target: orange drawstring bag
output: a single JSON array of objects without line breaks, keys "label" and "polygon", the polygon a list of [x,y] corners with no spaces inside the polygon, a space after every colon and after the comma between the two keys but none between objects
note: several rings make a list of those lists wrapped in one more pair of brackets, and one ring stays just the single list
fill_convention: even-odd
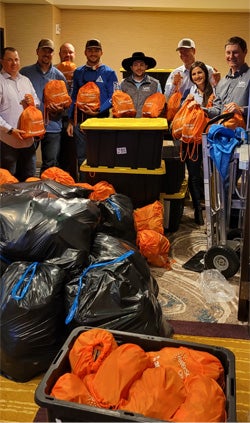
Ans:
[{"label": "orange drawstring bag", "polygon": [[150,204],[140,208],[135,209],[133,214],[134,220],[135,228],[137,232],[142,230],[147,229],[153,230],[161,234],[164,234],[163,219],[164,219],[163,214],[163,206],[160,201],[156,200],[156,201]]},{"label": "orange drawstring bag", "polygon": [[181,105],[181,103],[182,95],[180,91],[175,91],[170,97],[167,102],[166,113],[166,117],[168,122],[170,122],[173,120]]},{"label": "orange drawstring bag", "polygon": [[177,422],[226,422],[227,418],[225,409],[226,405],[226,400],[224,392],[221,388],[213,379],[201,375],[197,375],[186,378],[184,384],[187,394],[186,400],[183,403],[172,417],[170,421]]},{"label": "orange drawstring bag", "polygon": [[135,117],[136,115],[136,111],[132,98],[127,93],[122,91],[123,90],[115,90],[112,96],[112,114],[114,118],[131,117]]},{"label": "orange drawstring bag", "polygon": [[[90,81],[90,82],[85,83],[83,86],[82,85],[78,91],[75,105],[74,110],[74,125],[78,124],[77,123],[77,111],[78,109],[84,113],[84,106],[88,106],[93,112],[98,112],[100,109],[100,90],[98,86],[95,82]],[[84,120],[84,116],[82,113],[82,121]]]},{"label": "orange drawstring bag", "polygon": [[153,368],[149,368],[144,371],[140,379],[136,380],[130,388],[129,393],[128,400],[123,400],[120,404],[119,408],[128,411],[141,414],[145,416],[159,420],[164,420],[168,421],[183,403],[186,399],[186,392],[183,382],[178,375],[173,369],[165,369],[162,367],[155,367]]},{"label": "orange drawstring bag", "polygon": [[25,182],[34,182],[42,180],[41,179],[37,177],[30,177],[26,179]]},{"label": "orange drawstring bag", "polygon": [[[246,129],[246,124],[244,120],[243,115],[240,113],[234,113],[234,116],[230,119],[224,122],[223,121],[223,126],[224,126],[233,130],[234,130],[238,127],[240,127],[244,129]],[[226,113],[225,111],[224,113]]]},{"label": "orange drawstring bag", "polygon": [[172,347],[167,347],[163,348],[159,351],[153,351],[148,353],[152,361],[153,362],[157,361],[158,365],[165,367],[173,367],[182,379],[184,379],[189,376],[202,375],[209,377],[213,379],[224,389],[225,383],[224,373],[224,369],[219,359],[213,355],[205,351],[194,350],[194,349],[180,346],[176,348]]},{"label": "orange drawstring bag", "polygon": [[66,185],[74,185],[75,183],[74,179],[73,179],[69,173],[57,167],[51,167],[42,172],[41,176],[41,180],[51,179],[59,183]]},{"label": "orange drawstring bag", "polygon": [[12,183],[16,183],[20,181],[12,175],[7,169],[1,168],[0,169],[0,184]]},{"label": "orange drawstring bag", "polygon": [[101,181],[97,183],[92,187],[93,191],[89,196],[89,199],[97,201],[102,201],[106,199],[111,195],[116,193],[115,189],[114,189],[113,185],[112,185],[105,181]]},{"label": "orange drawstring bag", "polygon": [[134,381],[141,377],[144,370],[152,365],[148,356],[141,347],[135,344],[131,344],[127,343],[119,346],[118,348],[111,352],[102,364],[93,378],[86,378],[86,384],[88,389],[97,402],[98,406],[109,409],[118,409],[122,399],[127,398],[129,390]]},{"label": "orange drawstring bag", "polygon": [[80,378],[82,379],[88,374],[92,373],[96,373],[99,368],[108,355],[114,350],[118,347],[118,346],[112,334],[104,329],[98,328],[94,328],[80,334],[75,341],[73,346],[69,354],[69,359],[71,367],[72,372]]},{"label": "orange drawstring bag", "polygon": [[72,101],[70,96],[69,96],[66,84],[64,80],[58,80],[54,79],[47,82],[44,87],[44,119],[47,124],[49,117],[54,115],[54,111],[50,107],[52,104],[57,106],[62,111],[69,107]]},{"label": "orange drawstring bag", "polygon": [[25,139],[35,137],[42,138],[46,131],[42,112],[34,105],[30,105],[24,109],[20,116],[18,126],[19,129],[24,131],[26,132],[22,134],[22,137],[25,141]]},{"label": "orange drawstring bag", "polygon": [[163,267],[169,270],[172,268],[170,263],[169,256],[170,243],[167,237],[153,230],[142,230],[137,232],[137,238],[136,242],[138,246],[140,252],[147,260],[149,264],[159,267]]},{"label": "orange drawstring bag", "polygon": [[94,398],[92,398],[84,382],[76,375],[72,373],[66,373],[59,377],[59,378],[54,385],[51,391],[50,395],[60,400],[74,402],[80,404],[88,404],[93,406],[95,405]]},{"label": "orange drawstring bag", "polygon": [[145,101],[142,110],[142,117],[156,118],[160,116],[163,111],[164,107],[166,103],[166,99],[165,95],[159,92],[158,92],[149,96]]},{"label": "orange drawstring bag", "polygon": [[75,63],[69,61],[65,61],[63,62],[62,62],[57,65],[57,69],[61,71],[64,75],[68,83],[69,83],[72,81],[73,77],[74,70],[75,70],[77,66]]},{"label": "orange drawstring bag", "polygon": [[[173,120],[172,125],[172,134],[174,139],[182,141],[180,145],[180,157],[182,162],[184,162],[188,156],[188,158],[194,161],[198,160],[198,146],[202,141],[202,134],[206,125],[208,121],[204,111],[199,104],[195,103],[192,99],[188,99],[184,101],[182,106],[176,114]],[[183,156],[183,143],[188,144],[185,152]]]},{"label": "orange drawstring bag", "polygon": [[93,190],[93,186],[87,183],[82,182],[78,182],[73,185],[78,186],[79,186],[79,187],[91,190]]}]

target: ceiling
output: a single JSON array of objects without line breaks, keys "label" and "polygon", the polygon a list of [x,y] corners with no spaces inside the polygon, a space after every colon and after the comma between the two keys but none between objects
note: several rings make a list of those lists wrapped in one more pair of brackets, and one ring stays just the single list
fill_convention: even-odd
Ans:
[{"label": "ceiling", "polygon": [[174,11],[197,12],[226,12],[230,13],[241,12],[245,13],[250,11],[250,5],[249,0],[211,0],[207,1],[197,0],[120,0],[69,0],[0,0],[4,4],[13,4],[52,5],[57,7],[60,9],[97,9],[95,8],[106,10],[135,10]]}]

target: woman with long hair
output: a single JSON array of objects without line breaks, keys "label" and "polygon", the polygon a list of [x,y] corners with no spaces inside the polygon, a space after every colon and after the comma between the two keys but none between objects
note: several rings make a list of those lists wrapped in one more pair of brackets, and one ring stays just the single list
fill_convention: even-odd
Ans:
[{"label": "woman with long hair", "polygon": [[[188,185],[194,209],[194,221],[199,225],[203,225],[204,223],[202,212],[201,201],[203,194],[203,183],[202,160],[202,145],[198,144],[197,156],[195,160],[187,156],[185,160],[188,172]],[[203,107],[208,107],[209,104],[213,95],[213,88],[209,80],[209,74],[206,65],[200,61],[195,61],[190,68],[190,79],[194,85],[183,95],[183,98],[187,99],[192,99]]]}]

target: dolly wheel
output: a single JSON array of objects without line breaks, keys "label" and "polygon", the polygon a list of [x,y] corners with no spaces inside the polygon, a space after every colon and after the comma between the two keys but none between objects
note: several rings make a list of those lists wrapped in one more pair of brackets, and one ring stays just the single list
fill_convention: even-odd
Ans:
[{"label": "dolly wheel", "polygon": [[209,269],[214,268],[220,271],[225,277],[227,279],[231,277],[236,274],[238,270],[240,265],[240,261],[238,256],[236,252],[231,248],[227,246],[212,246],[206,253],[204,257],[204,264],[205,269]]}]

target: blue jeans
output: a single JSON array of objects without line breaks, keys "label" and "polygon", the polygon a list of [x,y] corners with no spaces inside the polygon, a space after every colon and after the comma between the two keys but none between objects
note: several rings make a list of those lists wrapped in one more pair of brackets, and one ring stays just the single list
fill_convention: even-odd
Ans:
[{"label": "blue jeans", "polygon": [[25,181],[29,177],[35,176],[36,172],[36,152],[34,144],[27,148],[14,148],[1,141],[0,142],[0,167],[6,169],[21,182]]},{"label": "blue jeans", "polygon": [[46,132],[43,139],[41,141],[41,148],[42,158],[41,173],[48,168],[53,167],[58,167],[59,165],[60,143],[61,145],[61,132],[56,133]]}]

